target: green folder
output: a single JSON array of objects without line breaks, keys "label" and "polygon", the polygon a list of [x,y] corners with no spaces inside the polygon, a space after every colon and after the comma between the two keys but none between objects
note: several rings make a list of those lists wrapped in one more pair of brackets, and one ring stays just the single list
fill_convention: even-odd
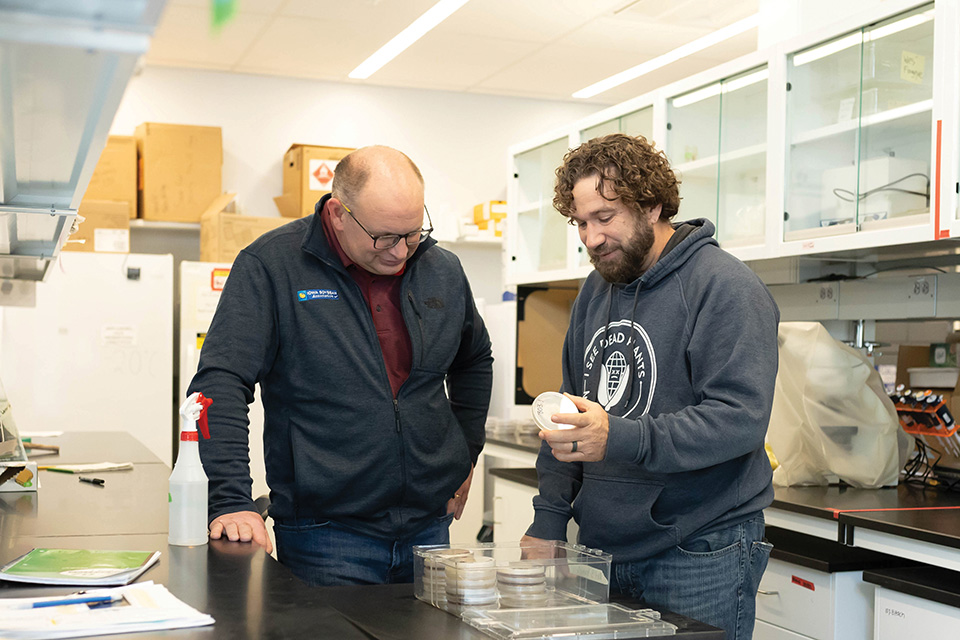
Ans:
[{"label": "green folder", "polygon": [[129,584],[159,560],[160,551],[131,551],[36,548],[0,568],[0,580],[52,585],[80,585],[117,586]]}]

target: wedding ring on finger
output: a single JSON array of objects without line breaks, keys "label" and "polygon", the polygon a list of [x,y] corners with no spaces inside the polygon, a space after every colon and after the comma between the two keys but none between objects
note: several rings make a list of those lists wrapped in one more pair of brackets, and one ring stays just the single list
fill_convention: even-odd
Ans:
[{"label": "wedding ring on finger", "polygon": [[571,453],[577,452],[578,448],[578,443],[577,441],[573,441],[572,444],[572,448]]}]

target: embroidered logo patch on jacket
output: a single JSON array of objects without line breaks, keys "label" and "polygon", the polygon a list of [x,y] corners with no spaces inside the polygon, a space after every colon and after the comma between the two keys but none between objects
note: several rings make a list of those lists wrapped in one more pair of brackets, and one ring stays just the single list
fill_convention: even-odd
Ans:
[{"label": "embroidered logo patch on jacket", "polygon": [[337,290],[329,289],[310,289],[306,290],[301,290],[297,292],[297,299],[302,302],[307,301],[320,299],[329,300],[335,300],[339,298],[339,294]]}]

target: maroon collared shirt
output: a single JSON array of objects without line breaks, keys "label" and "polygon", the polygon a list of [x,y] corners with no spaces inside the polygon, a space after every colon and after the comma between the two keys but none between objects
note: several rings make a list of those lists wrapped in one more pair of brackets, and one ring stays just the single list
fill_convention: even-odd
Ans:
[{"label": "maroon collared shirt", "polygon": [[401,278],[405,269],[405,263],[398,273],[390,276],[384,276],[371,273],[354,263],[342,249],[331,222],[331,215],[327,204],[321,212],[321,222],[326,238],[351,276],[358,285],[370,310],[379,341],[392,391],[395,398],[403,383],[409,376],[412,364],[412,344],[402,315]]}]

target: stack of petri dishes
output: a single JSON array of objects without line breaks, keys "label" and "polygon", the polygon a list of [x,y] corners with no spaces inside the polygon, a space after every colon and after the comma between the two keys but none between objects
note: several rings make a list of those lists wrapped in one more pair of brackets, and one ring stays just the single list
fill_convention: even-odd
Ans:
[{"label": "stack of petri dishes", "polygon": [[476,557],[471,555],[464,557],[454,557],[446,564],[445,575],[447,601],[454,605],[469,606],[489,605],[497,602],[497,595],[496,570],[494,558],[483,556]]},{"label": "stack of petri dishes", "polygon": [[541,607],[546,604],[548,597],[546,583],[545,566],[530,563],[516,562],[497,569],[497,587],[500,596],[499,601],[502,608],[518,608]]},{"label": "stack of petri dishes", "polygon": [[437,603],[446,601],[446,594],[445,561],[450,558],[473,557],[469,550],[449,548],[450,549],[437,549],[424,559],[424,568],[422,580],[425,594],[430,601]]}]

